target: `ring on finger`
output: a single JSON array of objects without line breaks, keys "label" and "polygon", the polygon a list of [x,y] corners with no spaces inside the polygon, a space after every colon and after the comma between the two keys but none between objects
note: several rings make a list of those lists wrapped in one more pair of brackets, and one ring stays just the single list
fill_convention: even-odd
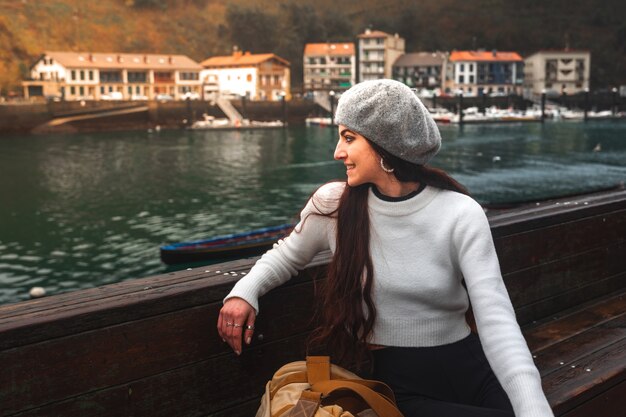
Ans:
[{"label": "ring on finger", "polygon": [[226,325],[227,326],[235,326],[233,322],[228,322],[227,320]]},{"label": "ring on finger", "polygon": [[253,330],[256,328],[252,325],[247,325],[245,326],[246,330]]},{"label": "ring on finger", "polygon": [[242,327],[243,327],[243,325],[235,323],[234,322],[233,327],[237,328]]}]

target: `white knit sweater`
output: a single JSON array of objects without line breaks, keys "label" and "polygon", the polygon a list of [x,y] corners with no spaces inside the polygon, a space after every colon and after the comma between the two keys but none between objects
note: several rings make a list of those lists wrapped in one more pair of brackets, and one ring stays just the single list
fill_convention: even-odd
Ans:
[{"label": "white knit sweater", "polygon": [[[540,377],[519,327],[502,278],[487,219],[480,205],[468,196],[427,186],[422,192],[409,199],[391,202],[380,199],[370,190],[368,201],[371,227],[370,248],[374,269],[373,299],[377,310],[377,318],[370,342],[378,345],[413,347],[442,345],[456,342],[467,336],[470,331],[465,319],[469,293],[483,349],[494,372],[510,399],[517,417],[547,417],[553,414],[542,390]],[[258,298],[296,274],[320,251],[335,249],[336,218],[313,215],[332,211],[337,205],[337,200],[346,183],[329,183],[319,189],[305,207],[295,232],[278,243],[257,262],[248,275],[237,283],[227,298],[239,297],[247,301],[258,311]],[[465,279],[467,292],[461,283]]]}]

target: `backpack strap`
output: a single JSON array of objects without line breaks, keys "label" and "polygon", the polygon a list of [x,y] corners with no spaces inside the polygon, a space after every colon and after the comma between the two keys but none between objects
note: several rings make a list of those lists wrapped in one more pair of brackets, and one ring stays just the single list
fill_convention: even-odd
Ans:
[{"label": "backpack strap", "polygon": [[320,381],[326,381],[331,379],[330,364],[330,356],[307,356],[306,359],[307,373],[308,383],[312,385]]},{"label": "backpack strap", "polygon": [[379,394],[367,386],[348,380],[328,380],[316,382],[312,387],[312,390],[321,393],[324,398],[336,392],[349,391],[361,398],[379,417],[403,417],[401,413],[392,401],[384,395]]}]

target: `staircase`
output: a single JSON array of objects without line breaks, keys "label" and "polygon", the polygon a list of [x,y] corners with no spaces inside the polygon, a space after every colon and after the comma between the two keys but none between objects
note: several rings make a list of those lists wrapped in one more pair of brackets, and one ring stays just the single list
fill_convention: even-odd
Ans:
[{"label": "staircase", "polygon": [[239,113],[228,99],[221,97],[217,99],[217,105],[227,117],[229,119],[230,123],[234,125],[243,121],[243,116]]},{"label": "staircase", "polygon": [[315,92],[314,93],[314,102],[324,109],[325,111],[329,113],[331,112],[331,108],[330,97],[328,93],[326,92],[317,91]]}]

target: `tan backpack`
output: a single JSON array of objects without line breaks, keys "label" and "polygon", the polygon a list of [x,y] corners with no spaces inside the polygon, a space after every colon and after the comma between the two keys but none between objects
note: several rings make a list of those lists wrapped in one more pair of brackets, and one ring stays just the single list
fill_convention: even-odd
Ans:
[{"label": "tan backpack", "polygon": [[394,395],[389,387],[382,382],[363,379],[341,367],[330,364],[329,356],[308,356],[306,361],[292,362],[281,367],[267,384],[265,393],[262,398],[261,405],[255,417],[403,417],[396,405]]}]

